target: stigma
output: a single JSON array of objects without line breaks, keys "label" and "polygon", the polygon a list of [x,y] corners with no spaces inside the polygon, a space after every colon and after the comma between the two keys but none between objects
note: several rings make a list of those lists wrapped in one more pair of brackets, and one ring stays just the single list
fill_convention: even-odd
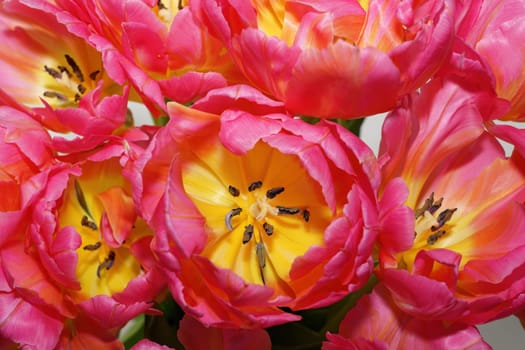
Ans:
[{"label": "stigma", "polygon": [[287,189],[283,186],[270,187],[266,188],[262,180],[257,180],[248,184],[245,192],[233,185],[228,185],[227,190],[235,203],[237,199],[245,198],[248,200],[242,201],[247,207],[237,206],[232,208],[225,214],[224,221],[227,232],[232,233],[235,231],[236,227],[244,223],[240,239],[243,245],[253,244],[253,251],[260,274],[261,283],[266,284],[265,270],[269,253],[268,246],[268,241],[278,230],[267,221],[282,216],[296,217],[296,219],[308,223],[310,219],[310,211],[306,208],[301,208],[293,206],[277,205],[273,203]]},{"label": "stigma", "polygon": [[94,234],[97,240],[95,243],[85,244],[82,248],[84,251],[93,252],[93,254],[98,254],[98,259],[99,263],[96,270],[96,275],[99,280],[101,277],[101,273],[111,269],[115,262],[116,257],[116,253],[111,250],[108,253],[108,248],[103,245],[100,232],[97,224],[93,218],[92,212],[88,206],[83,190],[79,182],[76,180],[74,181],[75,195],[76,199],[83,212],[80,222],[81,227],[88,228],[92,233],[83,235],[85,239],[90,239]]}]

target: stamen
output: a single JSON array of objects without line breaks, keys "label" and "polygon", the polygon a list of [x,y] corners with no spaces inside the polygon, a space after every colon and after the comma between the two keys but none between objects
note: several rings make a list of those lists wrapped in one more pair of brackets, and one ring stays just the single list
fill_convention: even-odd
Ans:
[{"label": "stamen", "polygon": [[89,78],[94,81],[96,80],[97,76],[100,72],[100,70],[95,70],[97,71],[94,71],[89,74]]},{"label": "stamen", "polygon": [[240,191],[235,187],[231,185],[229,185],[228,190],[231,195],[235,197],[239,196],[240,195]]},{"label": "stamen", "polygon": [[455,209],[448,209],[444,210],[439,214],[437,219],[438,225],[436,226],[432,226],[430,230],[435,231],[442,227],[445,223],[449,221],[454,213],[457,209],[458,208],[453,208]]},{"label": "stamen", "polygon": [[263,270],[266,265],[265,252],[264,245],[261,241],[256,243],[256,254],[260,272],[263,284],[265,284],[265,280]]},{"label": "stamen", "polygon": [[81,70],[73,58],[67,54],[63,55],[65,56],[67,62],[72,69],[73,72],[77,78],[80,82],[84,82],[84,78],[83,74]]},{"label": "stamen", "polygon": [[294,215],[300,212],[300,209],[298,208],[294,208],[279,206],[277,206],[278,211],[278,215],[281,215],[285,214],[290,215]]},{"label": "stamen", "polygon": [[179,0],[178,3],[178,10],[182,10],[184,6],[182,4],[182,0]]},{"label": "stamen", "polygon": [[54,78],[59,80],[60,79],[62,78],[62,74],[57,70],[53,68],[51,68],[46,65],[44,65],[44,68],[46,72]]},{"label": "stamen", "polygon": [[83,215],[81,221],[81,225],[89,228],[93,230],[97,230],[97,226],[94,222],[90,221],[86,215]]},{"label": "stamen", "polygon": [[432,192],[428,198],[425,201],[422,207],[414,210],[415,218],[417,219],[424,214],[425,210],[432,214],[434,214],[441,206],[443,201],[443,197],[438,200],[439,201],[434,201],[434,192]]},{"label": "stamen", "polygon": [[57,67],[63,75],[64,72],[68,77],[69,78],[71,78],[71,74],[67,68],[67,67],[62,66],[58,65]]},{"label": "stamen", "polygon": [[233,216],[239,215],[242,211],[242,208],[234,208],[226,214],[225,219],[225,224],[229,231],[231,231],[233,230],[232,221]]},{"label": "stamen", "polygon": [[310,217],[310,213],[309,210],[305,209],[304,209],[302,213],[303,217],[303,219],[306,221],[304,222],[309,222]]},{"label": "stamen", "polygon": [[268,236],[271,236],[273,233],[274,229],[273,225],[269,224],[265,222],[264,224],[263,222],[263,228],[265,232]]},{"label": "stamen", "polygon": [[442,229],[430,235],[427,239],[427,243],[428,245],[432,245],[436,243],[438,239],[444,235],[445,235],[446,231]]},{"label": "stamen", "polygon": [[261,187],[262,185],[262,181],[254,181],[256,182],[252,182],[248,187],[248,191],[251,192]]},{"label": "stamen", "polygon": [[61,101],[66,102],[68,101],[68,97],[60,93],[52,91],[44,91],[43,96],[50,98],[56,98]]},{"label": "stamen", "polygon": [[99,278],[101,277],[100,274],[103,268],[104,269],[108,270],[113,266],[115,259],[115,253],[114,251],[110,251],[108,255],[101,264],[100,263],[97,269],[97,277]]},{"label": "stamen", "polygon": [[242,239],[243,244],[245,244],[249,242],[253,235],[254,229],[253,225],[251,224],[250,224],[246,226],[243,234],[243,241]]},{"label": "stamen", "polygon": [[167,9],[167,7],[163,4],[161,0],[159,0],[157,1],[157,5],[159,9],[160,10]]},{"label": "stamen", "polygon": [[78,84],[77,87],[77,89],[80,94],[84,94],[86,91],[87,90],[85,86],[81,84]]},{"label": "stamen", "polygon": [[101,246],[101,242],[99,241],[94,244],[89,244],[84,246],[83,249],[86,250],[90,251],[94,251],[100,248]]},{"label": "stamen", "polygon": [[428,211],[432,214],[434,214],[441,206],[443,201],[443,197],[441,197],[438,201],[433,203],[428,209]]},{"label": "stamen", "polygon": [[283,187],[277,187],[270,189],[266,192],[266,196],[268,199],[272,199],[274,198],[285,190],[285,188]]}]

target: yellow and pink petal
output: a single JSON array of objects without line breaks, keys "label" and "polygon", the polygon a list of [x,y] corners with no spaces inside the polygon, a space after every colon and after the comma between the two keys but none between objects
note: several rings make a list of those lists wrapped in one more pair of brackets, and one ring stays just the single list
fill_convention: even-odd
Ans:
[{"label": "yellow and pink petal", "polygon": [[[401,309],[412,314],[430,318],[458,320],[472,324],[482,323],[513,313],[523,304],[522,297],[525,276],[521,271],[525,261],[521,256],[525,241],[522,236],[525,194],[525,173],[522,152],[518,150],[507,158],[497,140],[484,129],[485,116],[493,114],[500,100],[485,90],[478,91],[463,87],[459,82],[436,80],[423,88],[421,94],[412,96],[406,105],[388,116],[383,129],[382,156],[389,157],[383,169],[384,181],[400,176],[408,186],[409,194],[406,204],[414,210],[414,232],[405,232],[405,237],[412,236],[413,246],[384,260],[379,274]],[[508,140],[514,140],[519,133],[488,128],[494,134],[508,135]],[[428,293],[418,293],[423,287]]]},{"label": "yellow and pink petal", "polygon": [[141,181],[143,207],[147,203],[150,221],[157,233],[153,243],[160,264],[167,275],[172,294],[185,310],[206,325],[222,326],[263,327],[294,320],[297,316],[279,310],[278,305],[301,309],[326,305],[360,287],[367,279],[373,268],[371,253],[376,235],[377,207],[374,191],[379,182],[369,183],[378,176],[374,155],[360,140],[341,127],[327,121],[314,126],[278,113],[260,117],[240,110],[227,110],[218,115],[171,104],[170,109],[176,115],[165,128],[157,133],[150,147],[138,162]]},{"label": "yellow and pink petal", "polygon": [[404,312],[398,308],[396,303],[392,300],[388,291],[382,284],[375,286],[371,294],[363,296],[354,308],[348,312],[340,325],[338,334],[327,333],[327,341],[323,343],[322,350],[363,349],[390,349],[394,348],[403,349],[413,348],[422,349],[464,349],[468,348],[485,349],[490,349],[489,345],[483,340],[479,332],[475,327],[457,323],[449,323],[437,320],[420,319]]}]

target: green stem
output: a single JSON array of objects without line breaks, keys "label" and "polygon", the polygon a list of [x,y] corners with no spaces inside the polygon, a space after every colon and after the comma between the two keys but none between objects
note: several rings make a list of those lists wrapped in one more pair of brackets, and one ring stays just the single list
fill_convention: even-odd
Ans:
[{"label": "green stem", "polygon": [[328,330],[330,333],[337,333],[340,324],[350,309],[354,307],[357,302],[363,295],[371,292],[373,288],[378,282],[377,278],[373,273],[372,275],[365,285],[359,290],[347,296],[347,297],[331,306],[328,315],[328,319],[324,326],[320,332],[324,336]]}]

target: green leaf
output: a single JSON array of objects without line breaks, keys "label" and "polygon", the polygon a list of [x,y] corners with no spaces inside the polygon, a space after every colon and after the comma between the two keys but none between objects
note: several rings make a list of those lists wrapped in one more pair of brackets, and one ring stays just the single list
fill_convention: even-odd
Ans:
[{"label": "green leaf", "polygon": [[268,328],[267,330],[271,338],[273,350],[309,350],[320,349],[324,337],[317,332],[309,328],[301,322],[293,322]]},{"label": "green leaf", "polygon": [[127,323],[121,330],[119,334],[119,340],[125,345],[125,349],[129,349],[139,341],[144,338],[144,325],[145,315],[139,315]]},{"label": "green leaf", "polygon": [[372,291],[373,287],[379,282],[377,278],[373,273],[366,284],[359,290],[355,292],[350,294],[346,297],[339,301],[331,305],[328,309],[328,314],[327,321],[325,325],[321,331],[321,334],[325,335],[327,331],[333,333],[337,333],[341,322],[344,318],[350,309],[352,309],[363,295],[368,294]]},{"label": "green leaf", "polygon": [[167,116],[161,116],[154,118],[154,125],[157,126],[165,126],[168,122],[170,118]]},{"label": "green leaf", "polygon": [[360,136],[360,132],[361,126],[364,120],[364,118],[356,119],[352,119],[346,120],[348,119],[343,119],[337,118],[339,119],[335,119],[332,121],[336,122],[344,127],[348,130],[355,134],[356,136]]},{"label": "green leaf", "polygon": [[146,316],[144,331],[144,337],[149,339],[161,345],[165,345],[179,350],[183,350],[184,348],[177,337],[177,333],[180,321],[184,315],[184,312],[174,300],[169,293],[162,303],[156,305],[157,309],[161,310],[164,314],[157,316]]}]

